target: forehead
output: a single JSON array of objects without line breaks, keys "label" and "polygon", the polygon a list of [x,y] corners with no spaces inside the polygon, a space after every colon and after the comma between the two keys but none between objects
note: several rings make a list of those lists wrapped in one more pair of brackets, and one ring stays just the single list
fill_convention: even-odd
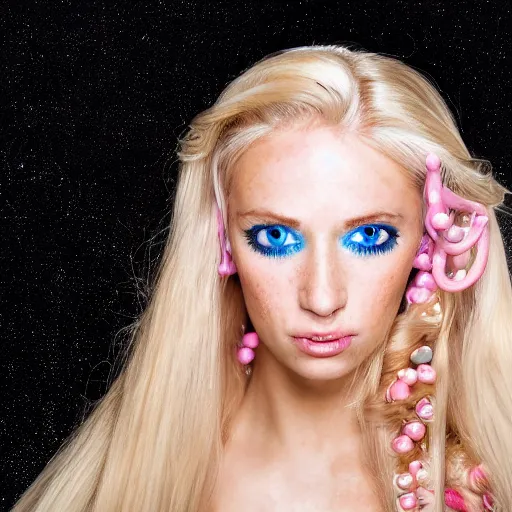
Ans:
[{"label": "forehead", "polygon": [[365,214],[380,210],[387,210],[404,215],[418,215],[421,208],[421,195],[406,177],[405,172],[397,163],[366,144],[354,133],[342,133],[331,127],[306,128],[275,132],[255,142],[240,158],[233,169],[229,198],[230,209],[243,210],[257,207],[266,208],[286,207],[286,213],[305,219],[314,214],[320,214],[327,219],[329,211],[336,216],[352,217],[356,214]]}]

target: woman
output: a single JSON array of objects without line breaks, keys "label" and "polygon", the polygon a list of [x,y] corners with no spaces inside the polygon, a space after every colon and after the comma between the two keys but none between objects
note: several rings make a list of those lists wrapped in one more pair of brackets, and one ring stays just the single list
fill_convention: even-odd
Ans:
[{"label": "woman", "polygon": [[508,191],[494,180],[486,163],[471,158],[441,97],[424,78],[398,60],[336,46],[290,49],[259,62],[227,87],[214,106],[196,117],[180,148],[181,168],[170,235],[150,302],[134,331],[131,351],[124,369],[101,403],[20,500],[13,511],[260,511],[512,510],[512,381],[508,375],[512,360],[512,295],[504,247],[494,212]]}]

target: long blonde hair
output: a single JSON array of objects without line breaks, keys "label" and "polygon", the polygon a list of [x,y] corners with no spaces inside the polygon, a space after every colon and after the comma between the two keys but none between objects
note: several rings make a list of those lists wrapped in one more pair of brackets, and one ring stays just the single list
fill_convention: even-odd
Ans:
[{"label": "long blonde hair", "polygon": [[443,488],[449,484],[463,491],[471,510],[480,510],[481,495],[467,486],[467,469],[482,461],[488,472],[497,511],[512,511],[512,332],[512,292],[502,237],[493,211],[501,205],[507,190],[495,181],[486,162],[472,158],[460,136],[450,112],[435,88],[416,71],[393,58],[334,46],[313,46],[284,51],[259,62],[230,84],[212,107],[195,117],[181,147],[181,163],[170,233],[147,307],[134,327],[124,368],[102,401],[65,444],[19,501],[12,511],[118,512],[123,511],[196,512],[204,507],[214,487],[219,457],[229,432],[230,420],[242,400],[247,380],[235,360],[235,350],[247,317],[238,277],[222,278],[217,273],[220,255],[214,204],[218,203],[227,222],[226,201],[234,162],[253,141],[286,124],[315,119],[356,131],[365,141],[398,163],[420,190],[424,185],[426,155],[432,151],[442,159],[444,183],[457,194],[488,206],[491,247],[486,272],[476,285],[459,294],[438,293],[440,309],[414,305],[398,315],[388,341],[363,368],[365,389],[357,404],[368,466],[386,511],[396,510],[392,477],[408,460],[391,455],[389,448],[390,437],[396,436],[405,413],[397,404],[383,404],[384,391],[399,368],[407,366],[410,351],[425,343],[432,345],[438,378],[435,394],[435,420],[429,431],[430,478],[436,497],[436,510],[444,510]]}]

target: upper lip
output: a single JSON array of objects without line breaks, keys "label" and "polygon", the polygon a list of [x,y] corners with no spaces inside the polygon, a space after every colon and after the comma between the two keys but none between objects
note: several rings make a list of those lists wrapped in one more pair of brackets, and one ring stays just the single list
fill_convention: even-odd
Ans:
[{"label": "upper lip", "polygon": [[312,332],[304,333],[293,335],[293,337],[298,338],[302,338],[325,337],[329,337],[334,340],[335,339],[343,338],[348,336],[352,336],[355,334],[346,332],[338,331],[332,331],[330,332]]}]

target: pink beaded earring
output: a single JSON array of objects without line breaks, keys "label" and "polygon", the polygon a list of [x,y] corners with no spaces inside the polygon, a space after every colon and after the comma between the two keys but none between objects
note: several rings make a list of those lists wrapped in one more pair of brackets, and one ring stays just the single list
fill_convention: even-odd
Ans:
[{"label": "pink beaded earring", "polygon": [[255,350],[259,344],[259,338],[256,332],[251,332],[244,334],[242,340],[242,346],[238,349],[237,354],[238,361],[243,365],[247,365],[251,363],[255,356]]},{"label": "pink beaded earring", "polygon": [[[424,194],[428,209],[425,220],[426,231],[412,266],[420,270],[409,286],[405,296],[409,304],[427,302],[438,288],[450,292],[456,292],[469,288],[481,277],[486,267],[489,250],[489,232],[487,211],[482,204],[464,199],[442,185],[440,170],[441,164],[439,157],[431,153],[426,158],[427,173]],[[456,212],[468,213],[469,226],[461,227],[454,224]],[[471,250],[476,247],[477,251],[476,257],[469,271],[465,270],[471,258]],[[447,261],[450,267],[448,276],[446,267]]]},{"label": "pink beaded earring", "polygon": [[[218,272],[221,277],[226,277],[235,274],[237,271],[235,263],[232,260],[230,244],[226,237],[223,217],[220,208],[216,206],[217,219],[218,225],[218,233],[221,249],[221,261],[218,268]],[[244,334],[240,346],[237,351],[237,358],[240,363],[246,367],[246,373],[250,374],[250,369],[247,367],[253,360],[255,356],[255,350],[259,344],[259,338],[256,332],[249,332]]]}]

